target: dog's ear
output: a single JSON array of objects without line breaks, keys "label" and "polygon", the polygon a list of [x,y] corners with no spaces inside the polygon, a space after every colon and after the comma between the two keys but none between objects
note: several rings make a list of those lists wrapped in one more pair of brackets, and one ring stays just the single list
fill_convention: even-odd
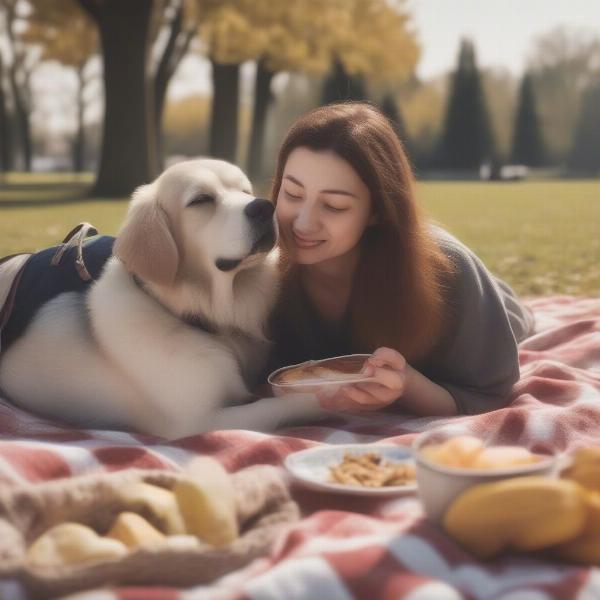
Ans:
[{"label": "dog's ear", "polygon": [[170,228],[168,217],[155,198],[155,187],[152,183],[138,188],[134,192],[128,213],[124,224],[118,234],[112,253],[121,260],[129,271],[137,275],[142,279],[162,285],[172,284],[175,278],[178,266],[179,255],[175,241]]}]

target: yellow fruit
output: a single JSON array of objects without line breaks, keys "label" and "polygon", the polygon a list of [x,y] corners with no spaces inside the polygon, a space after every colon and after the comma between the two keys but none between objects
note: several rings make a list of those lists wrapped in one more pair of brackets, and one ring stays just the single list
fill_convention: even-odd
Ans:
[{"label": "yellow fruit", "polygon": [[119,558],[127,553],[127,549],[124,544],[116,540],[103,538],[90,528],[81,524],[72,522],[67,522],[55,526],[47,531],[34,542],[27,551],[27,560],[34,567],[54,567],[96,561]]},{"label": "yellow fruit", "polygon": [[574,459],[575,463],[584,464],[584,463],[595,464],[600,465],[600,446],[590,446],[588,447],[582,447],[575,451],[574,455]]},{"label": "yellow fruit", "polygon": [[540,457],[533,454],[526,448],[517,446],[492,446],[484,449],[475,456],[471,466],[472,468],[483,469],[495,469],[519,466],[534,463],[539,461]]},{"label": "yellow fruit", "polygon": [[563,560],[579,563],[596,565],[600,567],[600,493],[596,492],[592,492],[585,490],[585,499],[587,511],[587,516],[583,530],[579,536],[573,540],[557,546],[552,550],[552,554]]},{"label": "yellow fruit", "polygon": [[558,546],[552,550],[552,554],[562,560],[589,565],[593,565],[600,566],[600,535],[590,535],[579,537],[574,540]]},{"label": "yellow fruit", "polygon": [[581,448],[574,454],[571,466],[563,472],[562,477],[576,481],[585,487],[591,490],[600,491],[600,448],[596,447]]},{"label": "yellow fruit", "polygon": [[446,455],[442,446],[440,445],[430,445],[424,447],[420,449],[420,455],[427,460],[433,463],[441,465],[447,465],[447,460]]},{"label": "yellow fruit", "polygon": [[172,535],[185,533],[185,527],[178,506],[175,496],[172,492],[163,488],[143,482],[136,482],[124,486],[119,492],[121,500],[129,511],[138,512],[148,511],[158,523],[159,527],[166,533]]},{"label": "yellow fruit", "polygon": [[453,467],[468,467],[477,455],[484,447],[482,440],[472,436],[463,435],[451,438],[440,444],[434,444],[423,447],[420,451],[423,457],[437,464]]},{"label": "yellow fruit", "polygon": [[537,476],[512,478],[476,486],[467,490],[456,499],[444,516],[443,523],[447,532],[468,550],[479,558],[490,558],[509,547],[520,550],[536,550],[574,539],[584,528],[587,512],[584,490],[577,483]]},{"label": "yellow fruit", "polygon": [[185,523],[187,533],[195,535],[212,545],[219,546],[229,544],[239,536],[234,490],[230,476],[216,460],[205,457],[198,457],[192,461],[187,469],[187,475],[177,482],[174,492]]},{"label": "yellow fruit", "polygon": [[586,523],[584,529],[584,535],[600,536],[600,493],[598,492],[585,490],[585,497],[587,513]]},{"label": "yellow fruit", "polygon": [[445,442],[446,451],[448,452],[448,455],[453,456],[453,461],[456,466],[469,467],[484,448],[484,442],[476,437],[464,435],[466,436],[458,436],[450,439]]},{"label": "yellow fruit", "polygon": [[119,540],[129,548],[147,547],[161,543],[165,540],[165,536],[155,528],[151,524],[138,514],[130,512],[122,512],[116,518],[111,529],[106,535],[107,538]]}]

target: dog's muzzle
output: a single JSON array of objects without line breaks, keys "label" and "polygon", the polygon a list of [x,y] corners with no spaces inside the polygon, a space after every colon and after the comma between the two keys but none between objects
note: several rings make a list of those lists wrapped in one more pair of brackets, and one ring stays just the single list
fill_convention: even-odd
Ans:
[{"label": "dog's muzzle", "polygon": [[239,266],[244,260],[251,256],[262,253],[268,253],[275,245],[277,238],[273,216],[274,214],[274,206],[270,201],[257,198],[245,206],[244,212],[250,222],[254,240],[249,253],[246,257],[233,259],[220,258],[216,260],[216,265],[218,269],[225,272],[233,270]]},{"label": "dog's muzzle", "polygon": [[274,220],[274,206],[270,201],[262,199],[255,199],[246,206],[244,211],[250,220],[254,235],[254,241],[250,251],[249,256],[263,252],[268,253],[274,246],[276,242],[276,234]]}]

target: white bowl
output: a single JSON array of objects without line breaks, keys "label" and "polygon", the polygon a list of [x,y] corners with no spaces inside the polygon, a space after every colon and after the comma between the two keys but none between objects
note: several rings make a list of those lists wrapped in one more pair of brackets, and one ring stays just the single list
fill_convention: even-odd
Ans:
[{"label": "white bowl", "polygon": [[[318,393],[322,396],[327,397],[333,396],[341,386],[350,384],[371,382],[376,381],[371,377],[366,377],[359,372],[365,362],[372,354],[350,354],[319,360],[313,360],[280,368],[270,374],[267,380],[276,396],[281,396],[293,393]],[[355,376],[337,379],[313,377],[309,379],[285,382],[277,380],[288,371],[299,367],[326,366],[335,366],[335,361],[344,360],[346,369],[349,363],[351,371],[346,371],[346,375],[355,374]]]},{"label": "white bowl", "polygon": [[556,455],[550,455],[535,463],[506,468],[492,469],[476,469],[445,466],[430,461],[421,454],[420,450],[426,446],[443,442],[448,439],[457,435],[456,431],[439,429],[426,432],[419,435],[413,443],[413,455],[415,459],[418,494],[428,519],[435,523],[441,524],[445,513],[455,499],[466,490],[476,485],[514,477],[537,475],[554,476],[557,471],[558,463]]}]

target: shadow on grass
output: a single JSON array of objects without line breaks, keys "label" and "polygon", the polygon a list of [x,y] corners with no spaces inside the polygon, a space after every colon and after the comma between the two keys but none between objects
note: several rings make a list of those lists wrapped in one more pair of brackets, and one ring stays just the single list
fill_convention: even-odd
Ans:
[{"label": "shadow on grass", "polygon": [[62,184],[54,185],[43,184],[39,185],[30,184],[22,185],[17,184],[0,187],[0,209],[26,208],[37,208],[89,202],[119,202],[125,198],[113,198],[90,196],[91,184],[78,184],[66,185]]},{"label": "shadow on grass", "polygon": [[48,191],[64,189],[89,189],[91,184],[80,182],[82,181],[64,182],[66,181],[48,182],[41,181],[39,182],[32,181],[27,183],[13,182],[4,182],[0,184],[0,193],[2,193],[13,190],[24,191],[33,191],[48,190]]},{"label": "shadow on grass", "polygon": [[87,196],[87,190],[78,190],[70,194],[62,194],[52,197],[45,196],[37,199],[22,199],[0,198],[0,210],[11,208],[38,208],[48,206],[71,204],[88,201],[99,200]]},{"label": "shadow on grass", "polygon": [[93,184],[93,178],[86,174],[82,175],[69,173],[54,174],[38,173],[27,173],[15,172],[0,176],[0,208],[35,208],[45,206],[67,204],[92,200],[89,194]]}]

